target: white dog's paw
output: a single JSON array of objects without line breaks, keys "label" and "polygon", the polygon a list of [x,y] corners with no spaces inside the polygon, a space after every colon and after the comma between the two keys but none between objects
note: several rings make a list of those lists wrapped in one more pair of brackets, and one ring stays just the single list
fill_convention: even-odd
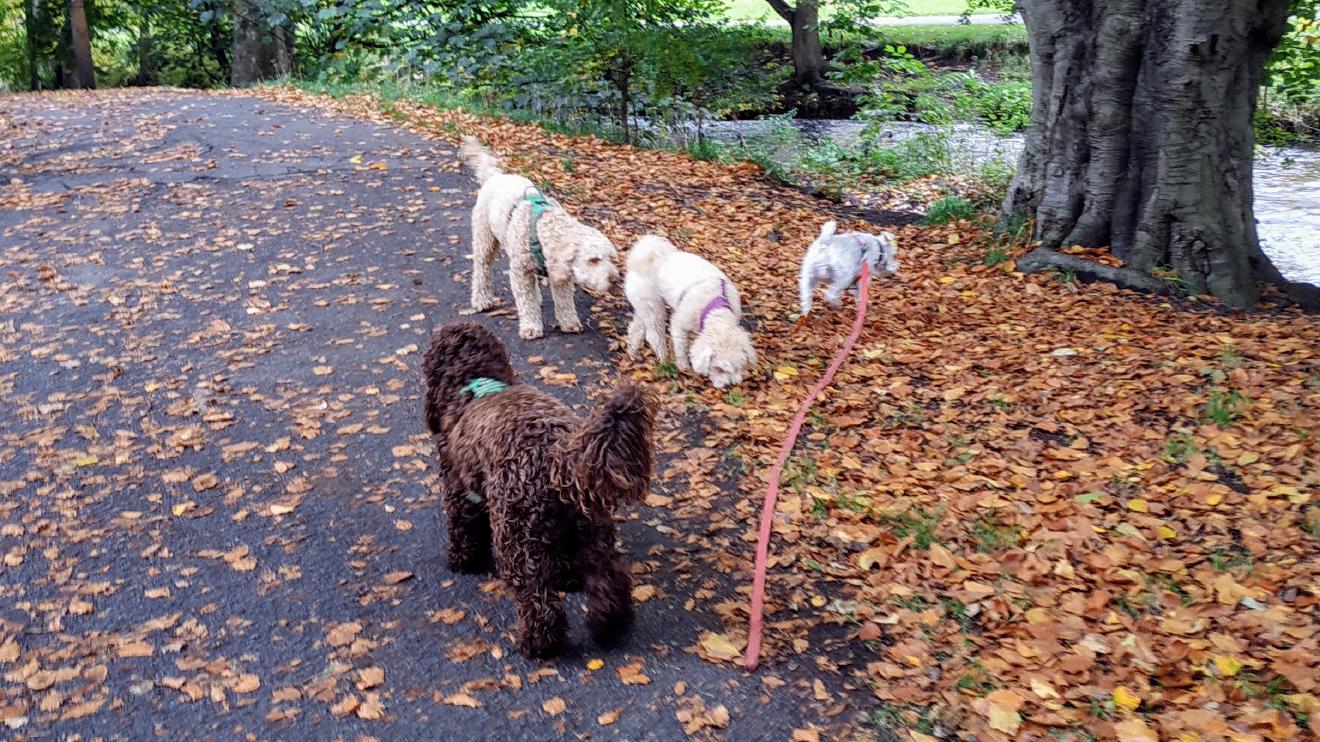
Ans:
[{"label": "white dog's paw", "polygon": [[543,337],[544,333],[542,329],[538,328],[521,328],[519,332],[520,339],[529,340],[534,340]]},{"label": "white dog's paw", "polygon": [[583,328],[581,322],[575,322],[570,324],[564,323],[559,323],[559,328],[562,332],[575,334],[582,332]]},{"label": "white dog's paw", "polygon": [[465,309],[460,310],[459,313],[462,316],[468,316],[489,310],[499,305],[500,301],[497,299],[492,299],[488,300],[471,302],[471,306]]}]

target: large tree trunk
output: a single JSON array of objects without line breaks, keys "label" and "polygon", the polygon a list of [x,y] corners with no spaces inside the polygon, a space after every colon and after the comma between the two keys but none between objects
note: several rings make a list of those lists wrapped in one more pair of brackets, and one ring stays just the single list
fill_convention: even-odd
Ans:
[{"label": "large tree trunk", "polygon": [[91,53],[90,32],[86,17],[84,0],[69,0],[68,8],[74,60],[74,86],[78,88],[90,89],[95,87],[93,62]]},{"label": "large tree trunk", "polygon": [[[1289,0],[1021,0],[1021,11],[1029,34],[1034,94],[1033,115],[1019,167],[1004,206],[1004,219],[1031,218],[1043,252],[1070,245],[1109,246],[1134,275],[1156,272],[1194,293],[1211,293],[1233,307],[1251,306],[1258,300],[1257,281],[1282,282],[1280,275],[1260,249],[1252,207],[1253,114],[1264,64],[1285,29]],[[1031,262],[1048,265],[1050,256],[1037,254]]]},{"label": "large tree trunk", "polygon": [[791,26],[791,54],[794,67],[793,81],[802,88],[812,88],[822,81],[824,70],[824,60],[819,30],[818,9],[818,0],[800,0],[792,7],[783,0],[767,0],[770,6]]},{"label": "large tree trunk", "polygon": [[292,73],[292,37],[287,28],[273,28],[255,0],[234,0],[234,37],[232,53],[231,82],[234,86],[246,86]]}]

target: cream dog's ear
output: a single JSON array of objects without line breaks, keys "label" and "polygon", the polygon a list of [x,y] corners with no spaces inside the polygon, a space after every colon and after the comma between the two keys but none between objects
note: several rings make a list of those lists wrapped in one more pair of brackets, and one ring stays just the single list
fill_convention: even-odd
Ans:
[{"label": "cream dog's ear", "polygon": [[[548,278],[551,284],[561,284],[573,282],[571,266],[579,247],[576,240],[563,240],[565,232],[553,228],[545,231],[550,232],[554,238],[550,240],[542,240]],[[543,224],[552,215],[547,214],[542,220]]]},{"label": "cream dog's ear", "polygon": [[704,376],[709,375],[711,365],[714,355],[714,346],[710,343],[694,343],[690,350],[690,363],[694,372]]}]

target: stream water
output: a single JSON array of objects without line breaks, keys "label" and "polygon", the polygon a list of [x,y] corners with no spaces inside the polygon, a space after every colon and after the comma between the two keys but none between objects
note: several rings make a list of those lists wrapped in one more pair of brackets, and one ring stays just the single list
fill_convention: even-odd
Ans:
[{"label": "stream water", "polygon": [[[1254,168],[1255,212],[1263,249],[1286,278],[1320,285],[1320,147],[1310,146],[1261,147]],[[845,120],[756,120],[712,123],[706,127],[706,134],[715,140],[753,142],[773,137],[778,157],[787,162],[793,159],[799,149],[829,137],[845,145],[857,143],[864,127],[861,122]],[[975,173],[986,163],[997,160],[1014,165],[1022,148],[1022,136],[1002,136],[984,128],[965,124],[942,126],[898,122],[887,125],[883,134],[897,142],[924,133],[942,133],[947,136],[955,170]],[[784,136],[785,126],[791,127],[797,136]]]}]

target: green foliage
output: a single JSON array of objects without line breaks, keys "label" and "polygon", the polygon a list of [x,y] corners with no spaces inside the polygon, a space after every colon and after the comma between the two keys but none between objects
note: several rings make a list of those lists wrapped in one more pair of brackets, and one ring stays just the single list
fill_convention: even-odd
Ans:
[{"label": "green foliage", "polygon": [[953,195],[942,197],[930,205],[923,219],[923,224],[934,225],[946,224],[952,221],[972,219],[978,214],[975,205],[965,197]]},{"label": "green foliage", "polygon": [[1198,447],[1190,434],[1185,432],[1180,432],[1172,435],[1166,440],[1162,455],[1165,460],[1171,463],[1183,463],[1198,451]]},{"label": "green foliage", "polygon": [[1010,524],[1005,524],[993,518],[983,517],[974,524],[972,534],[976,542],[977,550],[983,552],[992,552],[1010,548],[1014,546],[1019,542],[1021,535],[1017,527]]},{"label": "green foliage", "polygon": [[915,506],[910,509],[900,513],[882,515],[882,519],[889,525],[894,535],[901,539],[911,537],[913,547],[923,551],[928,550],[932,544],[936,543],[935,529],[942,515],[942,511],[929,512],[920,506]]},{"label": "green foliage", "polygon": [[1274,51],[1267,69],[1266,85],[1289,99],[1299,99],[1311,102],[1320,102],[1320,20],[1317,16],[1317,8],[1320,4],[1312,0],[1293,2],[1293,14],[1290,19],[1290,30]]},{"label": "green foliage", "polygon": [[932,174],[952,172],[953,166],[947,136],[941,133],[922,132],[911,138],[894,141],[884,138],[880,129],[864,134],[861,146],[846,146],[828,138],[808,148],[796,164],[796,168],[809,175],[809,179],[828,192],[839,192],[846,186],[862,182],[874,182],[903,181]]},{"label": "green foliage", "polygon": [[1212,390],[1208,401],[1203,409],[1203,416],[1209,421],[1213,422],[1222,428],[1227,427],[1233,423],[1247,405],[1249,400],[1245,396],[1234,390],[1223,391],[1219,390]]},{"label": "green foliage", "polygon": [[1032,105],[1032,87],[1030,82],[1023,81],[992,83],[985,83],[972,77],[967,84],[968,94],[979,119],[990,128],[1003,133],[1010,133],[1023,130],[1030,124]]}]

